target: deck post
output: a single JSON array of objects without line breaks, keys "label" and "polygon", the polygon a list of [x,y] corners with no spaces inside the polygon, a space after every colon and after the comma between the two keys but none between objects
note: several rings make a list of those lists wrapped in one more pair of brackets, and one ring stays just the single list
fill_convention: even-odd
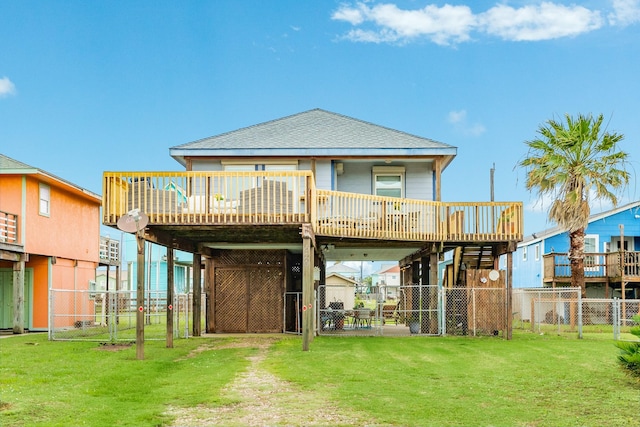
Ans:
[{"label": "deck post", "polygon": [[302,317],[302,351],[308,351],[312,340],[313,330],[313,315],[314,311],[313,296],[313,270],[314,266],[313,263],[314,257],[311,236],[305,226],[309,224],[303,224],[303,231],[302,235],[303,239],[302,291],[303,312]]},{"label": "deck post", "polygon": [[214,300],[215,302],[215,262],[213,258],[206,257],[205,262],[205,283],[206,307],[205,323],[206,327],[206,332],[211,332],[215,331]]},{"label": "deck post", "polygon": [[137,313],[136,314],[136,357],[139,361],[144,359],[144,320],[145,282],[144,284],[145,276],[145,244],[144,239],[138,232],[136,235],[138,249],[137,258],[137,277],[136,300]]},{"label": "deck post", "polygon": [[438,262],[439,256],[438,252],[432,250],[428,259],[430,292],[429,305],[432,312],[432,316],[430,326],[429,333],[434,334],[438,334],[438,323],[437,319],[439,314],[438,309]]},{"label": "deck post", "polygon": [[[21,258],[21,260],[13,263],[13,334],[24,334],[24,305],[25,273],[25,262]],[[54,325],[51,325],[52,330]]]},{"label": "deck post", "polygon": [[166,255],[167,259],[167,287],[166,304],[167,308],[166,329],[166,348],[173,348],[173,334],[174,306],[173,308],[174,300],[174,250],[170,247],[166,247],[167,253]]},{"label": "deck post", "polygon": [[192,336],[201,336],[201,295],[202,291],[201,280],[201,267],[202,257],[200,253],[194,253],[193,256],[193,313]]},{"label": "deck post", "polygon": [[[506,285],[506,339],[511,341],[512,337],[512,323],[513,319],[512,308],[512,293],[513,259],[513,252],[509,251],[507,254],[506,265],[507,270]],[[533,323],[533,317],[532,319],[532,325]]]}]

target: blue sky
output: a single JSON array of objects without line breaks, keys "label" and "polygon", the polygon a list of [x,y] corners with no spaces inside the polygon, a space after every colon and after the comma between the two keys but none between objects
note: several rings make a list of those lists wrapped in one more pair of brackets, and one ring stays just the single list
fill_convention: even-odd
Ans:
[{"label": "blue sky", "polygon": [[[528,234],[551,226],[535,197],[524,189],[524,171],[514,166],[526,153],[525,141],[534,138],[539,124],[566,114],[605,114],[609,129],[626,135],[620,147],[631,155],[632,183],[622,198],[622,203],[640,198],[636,182],[640,166],[640,0],[540,1],[230,1],[132,1],[128,2],[3,0],[0,4],[0,152],[100,194],[102,171],[182,170],[169,155],[169,147],[315,108],[320,108],[457,146],[459,155],[443,174],[443,199],[447,201],[484,201],[490,198],[489,171],[495,163],[495,200],[525,202],[525,230]],[[610,206],[593,206],[596,211]]]}]

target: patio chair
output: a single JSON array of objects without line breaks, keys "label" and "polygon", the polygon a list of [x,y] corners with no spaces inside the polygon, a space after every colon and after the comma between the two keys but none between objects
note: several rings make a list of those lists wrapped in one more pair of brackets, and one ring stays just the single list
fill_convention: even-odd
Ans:
[{"label": "patio chair", "polygon": [[360,310],[355,310],[354,314],[355,322],[355,328],[371,328],[371,310],[367,309],[358,309]]}]

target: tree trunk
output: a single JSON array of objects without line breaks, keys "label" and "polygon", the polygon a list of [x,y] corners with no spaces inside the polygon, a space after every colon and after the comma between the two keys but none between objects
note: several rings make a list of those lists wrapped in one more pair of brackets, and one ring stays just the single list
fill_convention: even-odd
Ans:
[{"label": "tree trunk", "polygon": [[584,227],[570,233],[570,244],[569,257],[571,269],[571,287],[580,287],[581,291],[582,297],[586,297],[586,290],[584,270],[584,256],[585,240]]}]

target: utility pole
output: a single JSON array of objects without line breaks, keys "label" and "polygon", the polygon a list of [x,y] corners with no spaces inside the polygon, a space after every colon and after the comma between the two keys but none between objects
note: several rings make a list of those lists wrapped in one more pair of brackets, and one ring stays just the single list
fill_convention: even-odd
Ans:
[{"label": "utility pole", "polygon": [[495,167],[495,163],[493,163],[493,167],[490,170],[490,201],[493,202],[494,200],[494,181]]}]

